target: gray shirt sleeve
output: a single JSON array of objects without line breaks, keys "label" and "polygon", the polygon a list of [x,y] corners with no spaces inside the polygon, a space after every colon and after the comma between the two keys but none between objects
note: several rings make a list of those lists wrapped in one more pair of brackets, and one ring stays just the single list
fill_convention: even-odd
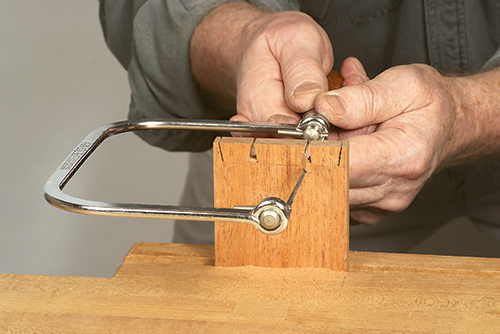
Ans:
[{"label": "gray shirt sleeve", "polygon": [[[149,0],[135,1],[130,5],[116,4],[120,2],[101,0],[101,10],[100,15],[106,40],[111,50],[127,70],[132,93],[128,119],[176,118],[189,119],[226,119],[231,116],[228,111],[210,110],[203,105],[194,81],[191,75],[189,59],[189,45],[191,36],[196,26],[211,9],[230,0]],[[171,151],[203,151],[209,149],[216,134],[211,132],[170,130],[154,131],[138,131],[139,136],[152,145]],[[249,2],[274,11],[291,10],[298,10],[297,0],[254,0]]]}]

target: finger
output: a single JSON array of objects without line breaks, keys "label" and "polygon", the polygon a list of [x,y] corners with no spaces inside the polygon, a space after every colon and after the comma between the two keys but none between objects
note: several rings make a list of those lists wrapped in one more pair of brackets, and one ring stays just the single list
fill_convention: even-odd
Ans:
[{"label": "finger", "polygon": [[284,99],[284,89],[280,67],[273,55],[265,57],[249,57],[243,64],[241,73],[238,79],[237,109],[239,114],[254,122],[266,122],[273,114],[279,114],[295,118],[296,112],[289,108]]},{"label": "finger", "polygon": [[328,71],[324,71],[323,68],[317,59],[309,58],[301,55],[296,58],[302,57],[303,58],[291,64],[286,62],[282,67],[283,78],[285,89],[285,99],[289,107],[296,112],[304,112],[314,108],[314,101],[319,94],[328,91],[328,83],[326,75],[327,75]]},{"label": "finger", "polygon": [[[346,80],[350,77],[354,77],[358,79],[360,84],[369,80],[369,79],[363,65],[357,58],[353,57],[347,57],[343,62],[340,69],[340,73],[342,77]],[[344,83],[344,86],[347,86],[349,84]]]},{"label": "finger", "polygon": [[361,76],[357,75],[352,75],[350,76],[345,78],[343,83],[343,87],[352,85],[361,84],[365,82],[366,82]]},{"label": "finger", "polygon": [[[289,116],[276,114],[271,116],[267,121],[269,123],[273,123],[288,124],[297,125],[300,120],[300,116],[296,114],[294,118]],[[266,138],[270,136],[266,134],[256,133],[231,132],[232,137],[247,137],[262,138]],[[229,119],[231,121],[248,122],[248,118],[242,115],[235,115]],[[274,137],[281,137],[279,136],[271,136]]]},{"label": "finger", "polygon": [[365,208],[369,206],[373,206],[380,201],[383,200],[383,195],[381,195],[377,185],[373,187],[359,188],[351,188],[349,191],[349,203],[351,209],[358,208]]},{"label": "finger", "polygon": [[298,125],[300,121],[300,116],[296,114],[294,117],[288,116],[287,115],[275,114],[270,117],[267,121],[269,123],[274,123],[287,124]]},{"label": "finger", "polygon": [[406,209],[423,185],[419,180],[411,175],[413,168],[408,175],[400,166],[412,166],[405,153],[409,149],[404,145],[398,144],[398,130],[390,128],[385,128],[380,131],[367,135],[353,137],[349,140],[350,152],[349,180],[350,188],[349,199],[351,208],[367,207],[376,208],[386,213],[396,213]]},{"label": "finger", "polygon": [[356,136],[349,139],[349,178],[350,188],[365,188],[377,186],[384,184],[388,180],[385,176],[388,168],[388,155],[395,153],[386,148],[393,147],[390,137],[392,130],[388,129],[383,131],[376,132],[369,135]]},{"label": "finger", "polygon": [[[336,74],[340,77],[340,84],[334,88],[329,84],[329,90],[337,89],[341,87],[364,83],[369,80],[369,79],[363,66],[357,58],[349,57],[341,65],[340,73]],[[329,140],[345,140],[352,137],[373,133],[376,129],[378,125],[370,125],[358,129],[348,130],[337,129],[329,134]],[[330,74],[328,78],[330,81]]]},{"label": "finger", "polygon": [[286,43],[278,47],[277,58],[281,66],[281,68],[285,90],[285,100],[291,109],[298,112],[304,112],[313,108],[315,99],[319,94],[328,90],[328,82],[326,76],[330,73],[333,66],[333,53],[330,41],[327,35],[321,27],[308,16],[301,26],[294,29],[294,36]]},{"label": "finger", "polygon": [[318,96],[315,102],[315,109],[324,115],[334,125],[341,128],[351,130],[383,122],[403,113],[424,107],[423,103],[428,103],[421,97],[426,94],[425,87],[420,79],[416,80],[415,75],[408,65],[389,69],[373,79],[361,84],[346,86],[338,90],[326,92]]},{"label": "finger", "polygon": [[384,218],[388,215],[386,212],[379,211],[367,208],[361,208],[357,209],[350,209],[350,225],[358,225],[360,224],[372,226],[380,222]]},{"label": "finger", "polygon": [[351,130],[343,130],[341,129],[332,131],[330,135],[335,134],[336,134],[336,136],[329,137],[329,140],[346,140],[352,137],[370,134],[376,131],[377,127],[377,125],[371,125],[359,129]]},{"label": "finger", "polygon": [[[260,138],[264,138],[269,137],[268,135],[259,133],[255,133],[237,132],[231,132],[231,135],[234,137],[247,137]],[[229,119],[231,120],[229,121],[235,121],[246,122],[250,121],[245,116],[239,115],[235,115]]]},{"label": "finger", "polygon": [[230,119],[230,121],[247,122],[249,122],[249,119],[246,117],[242,115],[237,114],[237,115],[232,116]]},{"label": "finger", "polygon": [[[245,116],[239,115],[235,115],[230,118],[230,121],[235,121],[248,122],[249,120]],[[234,137],[245,137],[245,134],[240,132],[231,132],[231,135]]]}]

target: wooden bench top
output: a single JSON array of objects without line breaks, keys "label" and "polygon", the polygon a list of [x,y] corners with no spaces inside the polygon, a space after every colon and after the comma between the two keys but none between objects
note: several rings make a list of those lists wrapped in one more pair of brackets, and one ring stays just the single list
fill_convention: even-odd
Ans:
[{"label": "wooden bench top", "polygon": [[281,333],[500,333],[500,259],[451,257],[399,254],[365,253],[350,252],[349,257],[349,272],[337,272],[326,269],[280,269],[251,267],[214,267],[214,246],[137,243],[132,248],[112,278],[68,277],[7,274],[0,274],[0,333]]}]

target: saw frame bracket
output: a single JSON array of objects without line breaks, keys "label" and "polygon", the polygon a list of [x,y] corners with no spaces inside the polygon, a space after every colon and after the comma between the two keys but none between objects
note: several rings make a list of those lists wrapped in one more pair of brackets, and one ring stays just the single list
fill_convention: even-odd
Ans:
[{"label": "saw frame bracket", "polygon": [[112,216],[154,218],[205,221],[210,222],[219,221],[251,224],[263,233],[269,235],[278,234],[286,228],[291,212],[291,203],[303,177],[299,179],[296,188],[287,202],[275,197],[264,198],[261,202],[254,207],[224,208],[205,208],[142,204],[110,203],[81,199],[64,193],[63,189],[91,155],[107,138],[119,134],[128,132],[150,130],[189,130],[262,133],[298,138],[317,139],[321,140],[326,138],[328,133],[328,123],[318,114],[308,113],[298,126],[283,124],[254,123],[212,120],[177,120],[167,119],[128,121],[121,121],[99,127],[86,136],[52,175],[44,186],[46,200],[55,207],[72,212],[95,215]]}]

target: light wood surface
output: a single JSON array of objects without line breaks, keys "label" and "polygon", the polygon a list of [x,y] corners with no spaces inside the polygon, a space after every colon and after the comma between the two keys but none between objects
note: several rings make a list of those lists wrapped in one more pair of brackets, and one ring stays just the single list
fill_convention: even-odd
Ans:
[{"label": "light wood surface", "polygon": [[218,267],[206,264],[214,261],[214,246],[201,246],[139,243],[132,248],[113,278],[67,277],[0,274],[0,333],[263,333],[498,333],[500,326],[500,259],[442,257],[419,255],[365,253],[350,253],[350,272],[338,272],[319,268],[281,269],[253,267]]},{"label": "light wood surface", "polygon": [[304,168],[308,171],[293,203],[289,224],[282,233],[275,235],[264,234],[251,225],[246,224],[215,222],[215,239],[216,265],[227,266],[238,266],[253,265],[265,267],[286,268],[315,267],[346,271],[347,267],[349,211],[348,202],[348,151],[346,142],[318,141],[309,143],[304,140],[236,138],[218,138],[214,143],[214,198],[216,207],[231,208],[235,206],[249,205],[254,206],[267,197],[278,197],[286,202],[293,190]]},{"label": "light wood surface", "polygon": [[[397,273],[456,276],[496,276],[500,278],[500,259],[488,258],[426,255],[390,253],[356,252],[349,251],[349,272],[378,273],[386,272]],[[137,242],[130,250],[124,260],[124,264],[139,263],[164,264],[170,265],[178,263],[215,266],[215,251],[213,245],[195,245],[160,243],[149,243]],[[121,266],[118,271],[122,270]]]}]

